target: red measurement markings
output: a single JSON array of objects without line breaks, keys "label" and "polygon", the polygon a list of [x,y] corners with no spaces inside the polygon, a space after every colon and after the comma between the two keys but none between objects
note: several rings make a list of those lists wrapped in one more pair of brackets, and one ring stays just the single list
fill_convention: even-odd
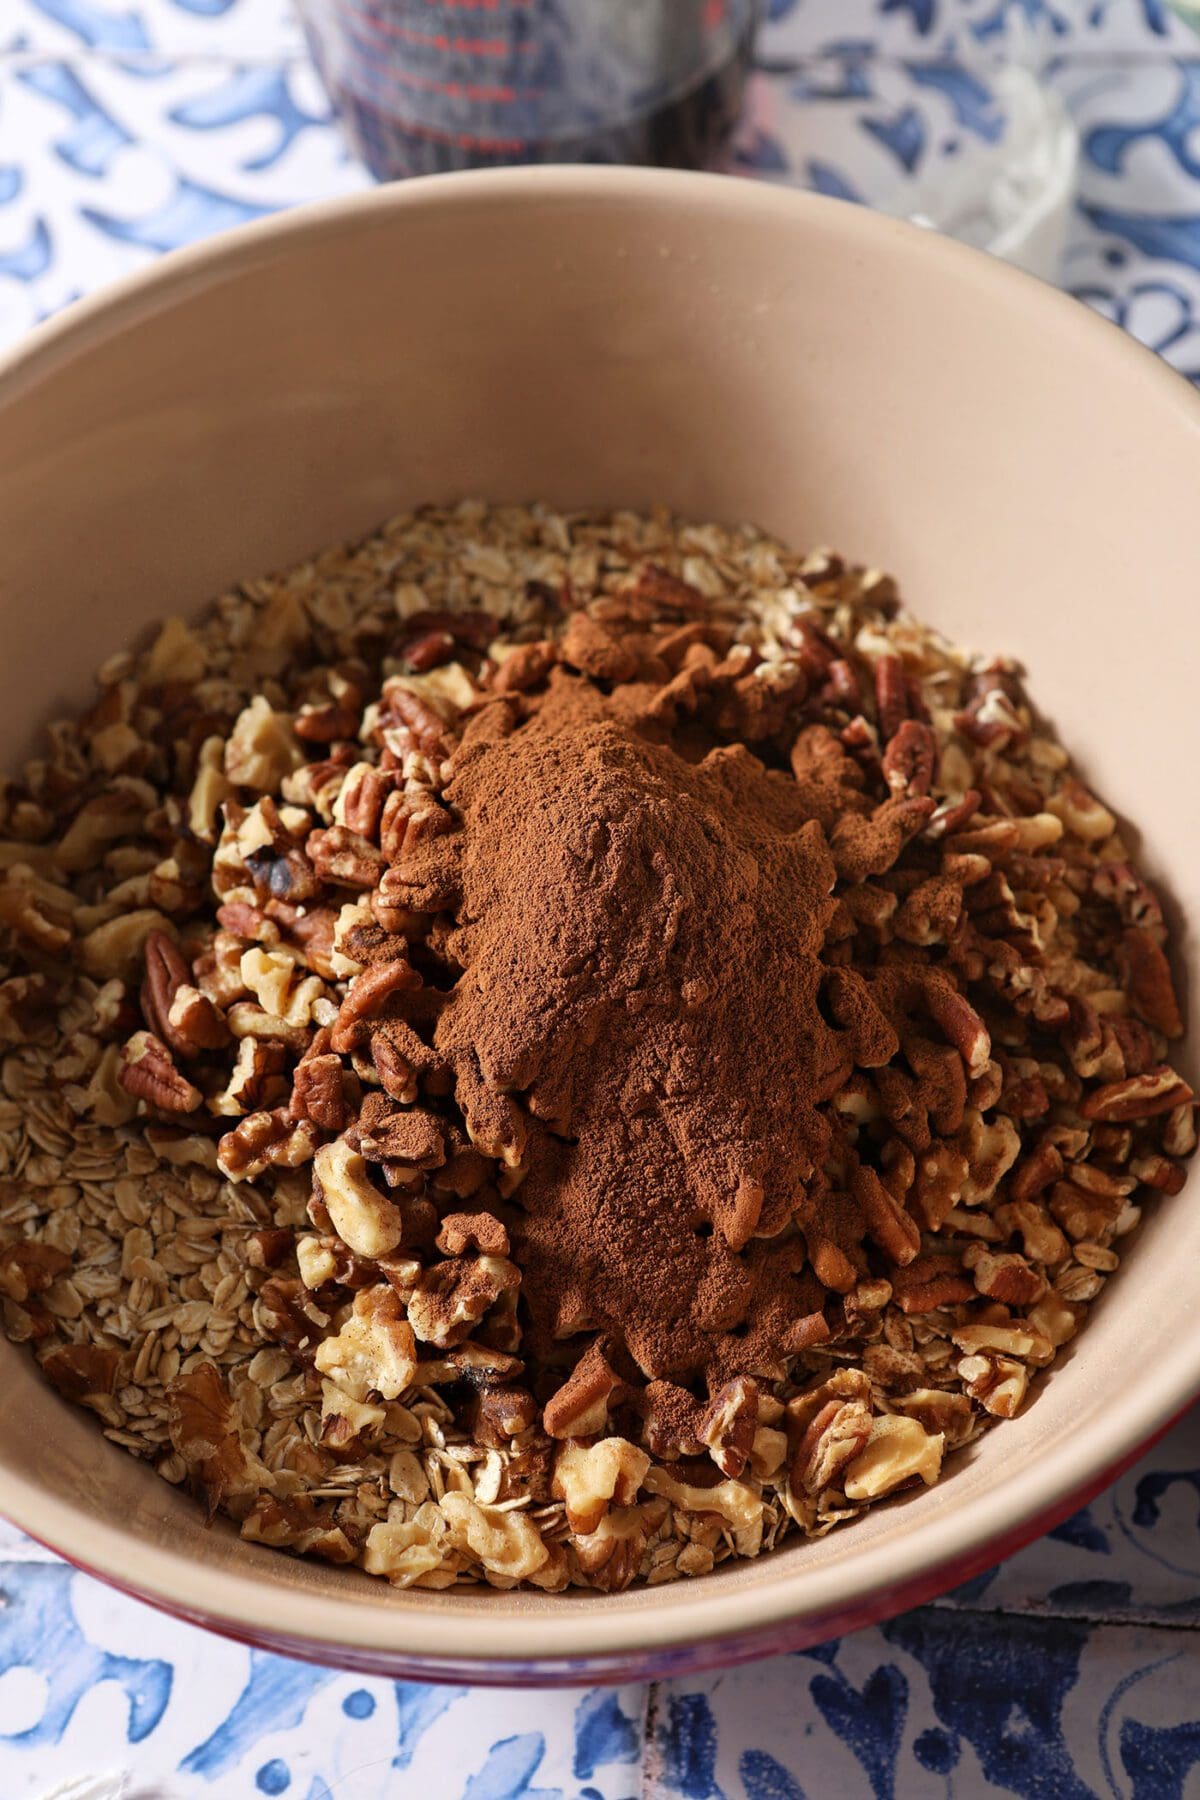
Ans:
[{"label": "red measurement markings", "polygon": [[538,47],[532,39],[516,43],[497,38],[471,38],[440,33],[423,32],[386,19],[378,18],[345,0],[340,0],[341,10],[349,13],[360,23],[369,29],[417,47],[433,49],[443,54],[456,54],[484,57],[508,57],[513,51],[529,51]]},{"label": "red measurement markings", "polygon": [[498,12],[506,9],[523,10],[534,4],[534,0],[425,0],[426,5],[450,10]]},{"label": "red measurement markings", "polygon": [[356,109],[374,116],[391,133],[399,132],[404,136],[453,146],[467,152],[480,152],[486,154],[511,156],[523,154],[528,147],[528,141],[518,137],[489,137],[468,133],[441,130],[407,120],[400,121],[359,95],[354,93],[353,104]]},{"label": "red measurement markings", "polygon": [[[508,84],[495,84],[442,80],[399,68],[389,59],[373,62],[372,72],[417,92],[436,93],[447,97],[478,102],[509,103],[540,98],[543,90],[537,87],[516,88]],[[343,0],[338,0],[339,10],[344,17],[348,34],[353,39],[356,32],[387,40],[389,32],[395,28]],[[377,44],[360,46],[369,57],[377,50]]]}]

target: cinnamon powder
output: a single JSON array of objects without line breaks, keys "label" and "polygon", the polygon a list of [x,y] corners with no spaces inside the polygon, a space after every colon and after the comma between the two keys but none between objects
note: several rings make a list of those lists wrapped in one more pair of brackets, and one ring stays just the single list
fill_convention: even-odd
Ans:
[{"label": "cinnamon powder", "polygon": [[[896,1237],[893,1209],[876,1176],[859,1170],[826,1104],[856,1067],[886,1062],[897,1041],[866,987],[823,960],[837,868],[811,796],[792,774],[768,769],[744,744],[714,745],[698,762],[681,755],[635,685],[611,694],[560,667],[539,696],[493,700],[470,724],[445,795],[460,822],[458,924],[451,948],[464,969],[437,1026],[436,1046],[454,1067],[459,1102],[478,1141],[521,1122],[528,1171],[516,1193],[515,1245],[536,1353],[551,1355],[557,1341],[599,1328],[623,1345],[647,1377],[715,1383],[736,1372],[780,1376],[783,1358],[829,1336],[827,1286],[849,1288],[866,1265],[863,1236]],[[916,1234],[900,1231],[899,1256],[916,1253]]]}]

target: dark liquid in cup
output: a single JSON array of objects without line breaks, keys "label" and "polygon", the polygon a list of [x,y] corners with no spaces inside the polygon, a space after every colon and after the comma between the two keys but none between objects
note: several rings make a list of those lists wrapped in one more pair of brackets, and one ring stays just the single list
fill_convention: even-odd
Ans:
[{"label": "dark liquid in cup", "polygon": [[518,163],[621,163],[684,167],[710,167],[725,149],[740,111],[752,54],[758,0],[496,0],[484,9],[435,0],[299,0],[313,58],[354,150],[378,179]]}]

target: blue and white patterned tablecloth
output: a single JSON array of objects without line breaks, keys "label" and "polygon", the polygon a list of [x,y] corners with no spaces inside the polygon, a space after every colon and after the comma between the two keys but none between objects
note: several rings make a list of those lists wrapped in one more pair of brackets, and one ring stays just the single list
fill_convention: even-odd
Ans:
[{"label": "blue and white patterned tablecloth", "polygon": [[[1097,1503],[1049,1537],[941,1602],[818,1650],[722,1675],[603,1692],[498,1694],[369,1680],[250,1652],[164,1618],[105,1589],[0,1525],[0,1800],[256,1800],[263,1795],[305,1800],[759,1800],[967,1800],[998,1793],[1038,1800],[1179,1800],[1200,1795],[1200,1414],[1194,1415]],[[194,238],[292,203],[366,186],[333,129],[285,0],[0,0],[0,343],[76,296]],[[1061,279],[1200,381],[1200,45],[1153,0],[1019,0],[1046,40],[1051,79],[1080,124],[1084,156]],[[900,57],[930,55],[954,23],[993,27],[1011,6],[986,0],[774,0],[739,160],[774,178],[816,180],[821,172],[797,164],[789,109],[799,103],[795,58],[830,40],[871,40]],[[879,141],[911,156],[912,137],[877,130]]]}]

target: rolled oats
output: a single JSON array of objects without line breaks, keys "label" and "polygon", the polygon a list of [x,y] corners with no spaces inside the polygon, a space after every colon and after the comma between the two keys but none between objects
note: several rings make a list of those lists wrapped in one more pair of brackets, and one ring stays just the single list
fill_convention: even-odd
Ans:
[{"label": "rolled oats", "polygon": [[[1038,727],[1011,664],[972,658],[900,612],[891,581],[823,551],[800,557],[747,529],[472,504],[394,519],[371,538],[225,596],[197,626],[166,620],[146,654],[113,659],[92,712],[53,729],[49,751],[0,797],[0,1307],[8,1336],[31,1347],[57,1390],[94,1411],[110,1438],[235,1518],[248,1539],[359,1566],[396,1584],[623,1588],[699,1575],[800,1533],[819,1535],[890,1492],[937,1479],[944,1456],[1018,1409],[1115,1271],[1145,1203],[1177,1193],[1196,1141],[1194,1097],[1168,1060],[1182,1025],[1158,899],[1132,865],[1117,822]],[[528,1155],[520,1092],[455,1112],[431,1030],[456,947],[435,916],[454,879],[454,819],[440,792],[446,759],[486,693],[526,695],[545,681],[562,645],[597,681],[625,680],[629,617],[674,620],[658,715],[688,713],[725,645],[731,735],[769,715],[807,727],[797,779],[834,752],[888,796],[870,826],[842,820],[832,832],[842,982],[854,957],[931,969],[911,1031],[843,1083],[831,1160],[871,1228],[862,1245],[810,1224],[806,1251],[832,1293],[770,1376],[735,1376],[702,1398],[668,1382],[644,1385],[617,1345],[593,1330],[546,1370],[531,1363],[521,1297],[520,1192]]]}]

